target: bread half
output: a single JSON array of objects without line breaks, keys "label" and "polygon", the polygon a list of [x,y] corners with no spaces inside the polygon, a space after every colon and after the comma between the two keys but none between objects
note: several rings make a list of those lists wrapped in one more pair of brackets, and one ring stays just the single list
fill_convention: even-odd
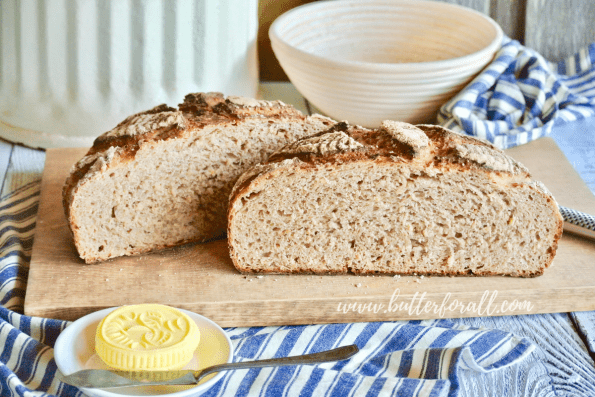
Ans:
[{"label": "bread half", "polygon": [[541,183],[532,180],[527,169],[491,144],[432,125],[413,125],[386,120],[377,131],[340,123],[328,130],[300,140],[275,153],[264,163],[251,168],[236,183],[230,200],[228,218],[228,241],[234,266],[241,272],[286,273],[346,273],[420,275],[503,275],[529,277],[541,275],[553,260],[562,231],[563,221],[554,198]]},{"label": "bread half", "polygon": [[163,105],[129,117],[112,130],[98,137],[87,155],[74,166],[64,186],[63,197],[65,211],[79,255],[87,264],[123,255],[132,255],[195,241],[203,241],[224,235],[226,228],[226,216],[228,199],[235,180],[249,167],[266,159],[271,153],[298,138],[318,132],[334,124],[333,120],[320,116],[307,117],[294,108],[279,101],[271,102],[239,97],[225,97],[219,93],[189,94],[177,109]]}]

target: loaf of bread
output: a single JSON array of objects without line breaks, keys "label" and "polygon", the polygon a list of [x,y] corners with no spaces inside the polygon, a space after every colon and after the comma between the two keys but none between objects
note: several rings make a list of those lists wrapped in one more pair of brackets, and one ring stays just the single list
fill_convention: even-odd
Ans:
[{"label": "loaf of bread", "polygon": [[272,155],[267,161],[248,170],[237,182],[230,198],[228,217],[228,242],[233,263],[240,272],[285,273],[338,273],[422,275],[502,275],[529,277],[541,275],[553,260],[562,231],[563,222],[554,198],[540,182],[532,180],[527,169],[491,144],[432,125],[414,125],[386,120],[379,129],[372,130],[339,123],[327,130],[292,143]]},{"label": "loaf of bread", "polygon": [[208,240],[225,234],[227,206],[230,192],[236,179],[249,167],[265,160],[272,152],[297,139],[326,129],[335,123],[323,116],[305,116],[294,108],[279,101],[270,102],[240,97],[225,97],[219,93],[189,94],[177,109],[162,105],[129,117],[112,130],[98,137],[87,155],[74,166],[63,190],[63,198],[66,216],[74,237],[74,243],[81,258],[90,263],[124,255],[132,255],[191,242]]}]

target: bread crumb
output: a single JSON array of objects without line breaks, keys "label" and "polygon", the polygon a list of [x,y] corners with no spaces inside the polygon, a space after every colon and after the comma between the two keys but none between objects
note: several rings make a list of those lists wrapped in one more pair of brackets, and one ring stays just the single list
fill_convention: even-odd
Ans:
[{"label": "bread crumb", "polygon": [[358,288],[362,286],[362,284],[360,283],[358,283],[354,285]]},{"label": "bread crumb", "polygon": [[262,279],[263,277],[264,276],[261,275],[257,276],[257,279]]}]

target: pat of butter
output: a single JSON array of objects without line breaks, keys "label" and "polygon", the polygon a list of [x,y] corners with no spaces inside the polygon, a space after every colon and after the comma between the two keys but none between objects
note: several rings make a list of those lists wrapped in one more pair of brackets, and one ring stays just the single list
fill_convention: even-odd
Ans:
[{"label": "pat of butter", "polygon": [[191,360],[200,340],[200,333],[196,324],[190,317],[178,310],[169,306],[154,304],[140,304],[120,307],[109,314],[101,321],[97,328],[95,342],[95,349],[98,356],[110,367],[122,370],[167,370],[180,369]]}]

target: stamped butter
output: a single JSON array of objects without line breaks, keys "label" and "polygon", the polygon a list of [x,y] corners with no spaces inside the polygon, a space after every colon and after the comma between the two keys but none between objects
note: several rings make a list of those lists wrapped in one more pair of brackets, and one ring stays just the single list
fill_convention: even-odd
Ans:
[{"label": "stamped butter", "polygon": [[95,349],[98,356],[110,367],[122,370],[169,370],[182,368],[191,360],[200,340],[200,334],[197,325],[190,317],[178,310],[169,306],[154,304],[140,304],[120,307],[109,314],[101,321],[97,328],[95,342]]}]

